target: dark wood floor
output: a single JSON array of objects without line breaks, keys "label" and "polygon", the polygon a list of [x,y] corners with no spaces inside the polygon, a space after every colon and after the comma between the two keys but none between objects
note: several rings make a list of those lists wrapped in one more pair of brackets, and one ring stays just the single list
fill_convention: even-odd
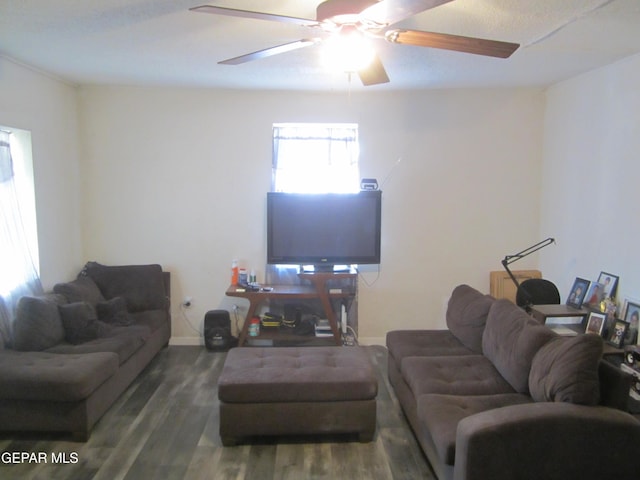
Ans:
[{"label": "dark wood floor", "polygon": [[[0,452],[32,452],[47,457],[47,463],[26,463],[13,466],[0,461],[0,479],[107,479],[145,480],[152,479],[234,479],[238,480],[301,479],[406,479],[435,479],[404,418],[386,376],[386,350],[382,347],[366,347],[378,374],[377,429],[373,443],[361,443],[349,436],[289,438],[264,438],[254,444],[223,448],[218,435],[218,413],[217,382],[226,354],[209,352],[201,347],[172,346],[164,349],[96,425],[88,442],[78,443],[63,435],[27,434],[14,435],[0,434]],[[51,464],[51,454],[71,462],[66,464]]]}]

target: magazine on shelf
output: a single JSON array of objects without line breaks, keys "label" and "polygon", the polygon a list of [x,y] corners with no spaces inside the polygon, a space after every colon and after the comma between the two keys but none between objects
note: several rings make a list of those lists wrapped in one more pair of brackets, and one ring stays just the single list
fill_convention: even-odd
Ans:
[{"label": "magazine on shelf", "polygon": [[634,379],[632,386],[629,393],[630,397],[636,400],[640,401],[640,392],[638,386],[640,383],[640,371],[637,370],[623,363],[620,367],[623,371],[632,375],[633,375]]},{"label": "magazine on shelf", "polygon": [[317,319],[315,329],[315,337],[332,337],[333,333],[328,319]]}]

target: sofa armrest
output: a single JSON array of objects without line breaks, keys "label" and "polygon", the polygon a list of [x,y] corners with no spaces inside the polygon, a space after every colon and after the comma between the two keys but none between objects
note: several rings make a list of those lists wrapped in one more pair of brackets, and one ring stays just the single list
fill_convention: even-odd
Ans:
[{"label": "sofa armrest", "polygon": [[605,360],[601,360],[599,366],[600,392],[600,404],[625,411],[627,407],[629,398],[629,392],[632,382],[632,376]]},{"label": "sofa armrest", "polygon": [[635,478],[637,474],[637,463],[640,456],[640,422],[629,414],[612,408],[585,406],[566,403],[541,403],[536,403],[510,406],[475,414],[460,421],[457,430],[454,475],[455,480],[506,479],[543,479],[547,480],[576,478],[600,480],[604,478]]}]

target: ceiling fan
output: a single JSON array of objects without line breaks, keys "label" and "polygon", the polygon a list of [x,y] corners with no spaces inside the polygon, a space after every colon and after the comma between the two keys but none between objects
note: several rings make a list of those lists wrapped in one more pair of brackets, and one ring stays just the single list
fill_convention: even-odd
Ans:
[{"label": "ceiling fan", "polygon": [[[369,37],[383,39],[391,43],[443,49],[501,58],[507,58],[518,48],[519,44],[433,32],[388,28],[393,25],[416,14],[452,1],[447,0],[325,0],[316,7],[316,20],[274,14],[207,5],[190,8],[196,12],[272,21],[291,23],[320,30],[322,36],[306,38],[257,51],[218,62],[219,64],[236,65],[317,44],[327,38],[350,38],[362,39]],[[356,67],[351,72],[357,72],[362,82],[366,86],[390,82],[379,56],[373,51],[367,64]],[[364,56],[357,52],[356,56]]]}]

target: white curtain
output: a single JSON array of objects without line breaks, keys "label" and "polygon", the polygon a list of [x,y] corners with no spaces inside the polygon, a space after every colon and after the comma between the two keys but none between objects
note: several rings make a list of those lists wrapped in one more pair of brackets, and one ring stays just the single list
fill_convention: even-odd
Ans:
[{"label": "white curtain", "polygon": [[7,345],[11,338],[11,326],[14,316],[16,303],[21,296],[28,295],[34,295],[42,293],[42,286],[30,252],[20,212],[20,208],[14,180],[14,173],[10,142],[10,133],[0,130],[0,334]]},{"label": "white curtain", "polygon": [[356,125],[339,125],[300,124],[296,125],[276,125],[273,130],[273,172],[272,191],[303,193],[346,193],[359,191],[359,172],[358,161],[359,151]]}]

